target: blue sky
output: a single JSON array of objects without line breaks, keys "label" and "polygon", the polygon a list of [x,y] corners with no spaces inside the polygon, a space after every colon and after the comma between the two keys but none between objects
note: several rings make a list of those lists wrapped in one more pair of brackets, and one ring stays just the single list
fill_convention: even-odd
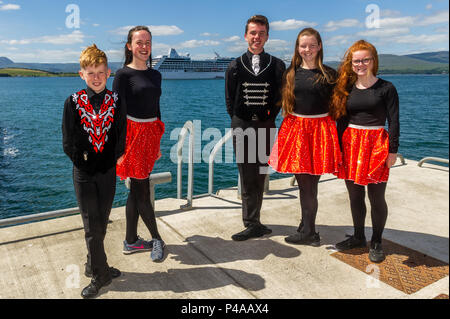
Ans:
[{"label": "blue sky", "polygon": [[123,49],[128,29],[136,25],[148,25],[153,33],[153,56],[166,53],[172,46],[181,54],[189,53],[194,58],[209,58],[214,56],[214,50],[223,56],[236,57],[243,53],[247,47],[243,37],[246,19],[255,14],[264,14],[269,18],[270,24],[269,40],[266,45],[267,52],[288,60],[292,55],[297,34],[303,27],[314,27],[320,32],[324,43],[325,61],[339,60],[347,48],[357,39],[365,39],[376,45],[379,53],[399,55],[444,50],[448,50],[449,32],[449,6],[447,0],[385,0],[381,1],[347,0],[327,0],[305,1],[301,0],[217,1],[213,0],[127,1],[99,1],[71,0],[67,1],[45,0],[0,0],[0,56],[5,56],[16,62],[77,62],[81,50],[94,42],[108,54],[110,61],[123,61]]}]

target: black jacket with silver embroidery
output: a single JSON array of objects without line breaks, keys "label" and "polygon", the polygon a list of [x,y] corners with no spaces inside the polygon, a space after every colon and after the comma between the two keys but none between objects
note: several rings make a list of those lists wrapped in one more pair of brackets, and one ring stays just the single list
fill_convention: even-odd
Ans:
[{"label": "black jacket with silver embroidery", "polygon": [[258,120],[263,121],[270,120],[274,121],[280,110],[278,103],[281,99],[282,76],[286,68],[284,62],[279,59],[264,52],[260,53],[260,70],[257,75],[253,72],[251,60],[253,55],[248,50],[245,54],[231,62],[226,72],[225,79],[225,92],[227,111],[231,118],[234,114],[244,120],[251,120],[256,115]]}]

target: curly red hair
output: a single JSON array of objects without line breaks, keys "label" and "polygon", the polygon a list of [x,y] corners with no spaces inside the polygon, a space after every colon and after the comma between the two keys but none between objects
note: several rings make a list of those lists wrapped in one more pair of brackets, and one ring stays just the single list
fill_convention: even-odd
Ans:
[{"label": "curly red hair", "polygon": [[329,114],[335,121],[341,117],[346,115],[346,105],[348,96],[352,87],[356,81],[357,77],[352,68],[352,60],[354,52],[359,51],[366,50],[370,52],[373,58],[373,64],[372,73],[375,77],[377,75],[379,62],[376,48],[370,43],[364,40],[359,40],[352,45],[345,53],[342,61],[338,69],[338,77],[332,97]]}]

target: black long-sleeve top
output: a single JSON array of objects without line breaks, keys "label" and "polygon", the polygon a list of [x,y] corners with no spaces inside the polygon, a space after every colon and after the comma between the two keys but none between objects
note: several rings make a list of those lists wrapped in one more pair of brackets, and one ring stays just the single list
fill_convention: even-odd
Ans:
[{"label": "black long-sleeve top", "polygon": [[160,105],[161,87],[162,76],[160,72],[150,68],[146,70],[136,70],[126,66],[125,66],[116,72],[113,83],[113,91],[117,92],[121,100],[121,106],[126,108],[127,114],[135,118],[142,119],[147,119],[157,117],[161,119]]},{"label": "black long-sleeve top", "polygon": [[[120,105],[120,101],[115,93],[104,90],[98,94],[88,88],[75,93],[67,98],[64,105],[62,124],[63,150],[77,168],[84,171],[92,174],[98,172],[105,172],[116,165],[116,161],[125,152],[126,130],[126,112]],[[108,95],[105,100],[106,93]]]},{"label": "black long-sleeve top", "polygon": [[[310,115],[314,115],[328,113],[330,100],[334,86],[334,85],[327,82],[317,80],[321,73],[320,69],[305,69],[300,67],[296,70],[295,77],[295,88],[294,86],[295,103],[294,112],[298,114]],[[323,66],[332,79],[336,79],[337,73],[334,69],[327,66]]]},{"label": "black long-sleeve top", "polygon": [[389,142],[389,153],[398,153],[400,131],[399,114],[399,99],[397,91],[395,87],[391,82],[378,78],[377,82],[372,86],[366,89],[358,89],[355,84],[352,88],[347,100],[347,115],[338,121],[338,132],[342,133],[349,124],[365,126],[385,126],[387,120],[388,124]]},{"label": "black long-sleeve top", "polygon": [[[281,98],[282,77],[286,67],[285,63],[281,60],[275,57],[271,56],[264,51],[258,55],[260,55],[260,75],[268,65],[268,64],[272,57],[272,63],[274,63],[274,79],[275,83],[273,102],[270,106],[270,119],[274,121],[281,108],[277,105]],[[225,75],[225,95],[227,111],[231,118],[235,114],[237,106],[237,100],[236,96],[238,95],[240,81],[238,71],[238,59],[231,61]],[[249,61],[249,65],[245,66],[252,71],[252,67],[251,63],[253,55],[249,50],[244,54],[246,57],[245,61]]]}]

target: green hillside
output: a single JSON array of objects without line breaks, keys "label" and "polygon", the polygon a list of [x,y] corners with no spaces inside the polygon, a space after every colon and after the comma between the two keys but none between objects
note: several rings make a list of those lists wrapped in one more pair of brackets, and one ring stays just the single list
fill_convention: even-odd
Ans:
[{"label": "green hillside", "polygon": [[30,69],[18,68],[3,68],[1,69],[0,70],[0,77],[55,77],[67,77],[78,76],[78,73],[56,73],[39,70]]},{"label": "green hillside", "polygon": [[379,67],[380,73],[414,73],[429,74],[444,73],[448,73],[449,69],[448,63],[443,63],[431,62],[410,57],[385,54],[380,55]]}]

